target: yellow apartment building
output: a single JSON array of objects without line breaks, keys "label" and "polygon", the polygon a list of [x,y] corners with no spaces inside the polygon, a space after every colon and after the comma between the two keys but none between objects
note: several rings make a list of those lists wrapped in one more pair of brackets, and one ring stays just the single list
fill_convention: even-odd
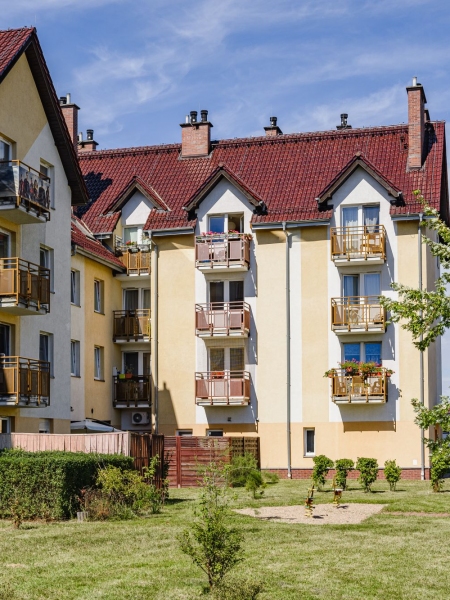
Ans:
[{"label": "yellow apartment building", "polygon": [[70,432],[70,347],[67,340],[70,329],[70,259],[69,226],[72,205],[84,205],[88,199],[86,187],[78,164],[75,148],[66,126],[34,27],[0,32],[0,377],[0,414],[1,432]]},{"label": "yellow apartment building", "polygon": [[[439,341],[422,355],[413,347],[410,334],[389,321],[379,302],[379,295],[394,296],[389,284],[395,280],[417,288],[420,279],[431,290],[440,266],[418,239],[422,208],[413,192],[418,189],[449,223],[449,211],[444,122],[430,120],[424,89],[415,79],[407,91],[408,123],[353,130],[344,114],[336,130],[284,135],[273,116],[262,137],[213,141],[207,110],[192,111],[181,126],[181,144],[97,151],[92,129],[79,145],[79,160],[92,200],[81,216],[94,237],[119,258],[125,269],[116,276],[122,290],[105,312],[104,344],[121,309],[121,336],[113,335],[108,368],[114,385],[120,386],[122,401],[118,402],[113,390],[108,401],[118,414],[107,418],[125,429],[155,431],[169,435],[233,435],[260,436],[262,466],[292,477],[307,476],[317,453],[337,458],[376,457],[381,467],[386,459],[396,459],[407,477],[421,477],[428,466],[428,457],[421,461],[421,433],[415,424],[410,399],[419,396],[428,407],[440,400],[441,358]],[[62,110],[74,116],[78,107],[69,103]],[[91,348],[87,347],[85,361],[93,363]]]}]

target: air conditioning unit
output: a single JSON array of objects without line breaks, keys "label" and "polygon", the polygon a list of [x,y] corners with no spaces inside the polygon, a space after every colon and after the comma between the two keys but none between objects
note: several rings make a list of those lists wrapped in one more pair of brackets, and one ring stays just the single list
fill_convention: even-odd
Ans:
[{"label": "air conditioning unit", "polygon": [[135,425],[142,425],[149,424],[150,422],[150,416],[149,412],[133,412],[132,415],[132,423]]}]

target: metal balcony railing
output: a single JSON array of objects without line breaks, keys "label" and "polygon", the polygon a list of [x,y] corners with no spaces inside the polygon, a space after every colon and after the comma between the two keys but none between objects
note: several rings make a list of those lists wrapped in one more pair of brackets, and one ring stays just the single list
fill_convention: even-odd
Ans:
[{"label": "metal balcony railing", "polygon": [[221,267],[225,267],[234,268],[238,267],[248,269],[250,261],[250,239],[248,234],[224,234],[200,235],[196,237],[196,267],[200,269],[211,269]]},{"label": "metal balcony railing", "polygon": [[332,260],[364,260],[377,259],[384,262],[386,258],[385,249],[386,235],[384,225],[372,225],[370,226],[362,226],[331,228],[331,254]]},{"label": "metal balcony railing", "polygon": [[113,378],[114,388],[113,406],[119,408],[137,407],[142,406],[148,407],[151,406],[151,384],[149,376],[137,375],[125,375],[117,375]]},{"label": "metal balcony railing", "polygon": [[11,305],[22,308],[29,308],[38,311],[43,310],[50,312],[50,270],[19,258],[0,258],[0,306],[9,306]]},{"label": "metal balcony railing", "polygon": [[355,375],[349,374],[343,369],[336,369],[335,374],[331,376],[332,392],[332,401],[336,403],[385,403],[387,400],[387,390],[388,376],[385,368],[381,367],[373,373],[363,376],[360,374]]},{"label": "metal balcony railing", "polygon": [[217,302],[205,304],[196,304],[195,308],[196,312],[196,336],[247,336],[250,328],[250,306],[245,302],[237,302]]},{"label": "metal balcony railing", "polygon": [[378,296],[355,296],[351,297],[331,298],[332,324],[332,329],[337,332],[350,332],[375,331],[384,331],[386,326],[386,313],[384,308],[380,305]]},{"label": "metal balcony railing", "polygon": [[4,356],[0,355],[0,405],[41,406],[39,405],[48,406],[50,403],[50,362],[14,356]]},{"label": "metal balcony railing", "polygon": [[21,206],[28,211],[33,210],[39,216],[43,216],[46,220],[50,220],[51,192],[51,183],[50,178],[22,162],[17,160],[10,161],[0,161],[0,208],[17,207]]},{"label": "metal balcony railing", "polygon": [[150,309],[137,309],[133,310],[113,311],[113,318],[114,322],[113,327],[113,341],[120,339],[124,339],[128,341],[134,340],[135,341],[142,340],[150,338]]},{"label": "metal balcony railing", "polygon": [[246,371],[212,371],[208,372],[198,372],[195,374],[196,392],[196,404],[213,406],[246,405],[250,402],[250,373]]}]

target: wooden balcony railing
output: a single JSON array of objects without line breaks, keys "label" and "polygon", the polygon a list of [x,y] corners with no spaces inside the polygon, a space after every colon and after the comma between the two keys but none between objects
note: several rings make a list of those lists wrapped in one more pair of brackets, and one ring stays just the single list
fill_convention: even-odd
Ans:
[{"label": "wooden balcony railing", "polygon": [[201,235],[196,237],[196,267],[200,269],[226,268],[239,268],[248,269],[250,261],[250,239],[248,234],[224,234]]},{"label": "wooden balcony railing", "polygon": [[250,400],[250,374],[246,371],[213,371],[209,372],[198,372],[195,374],[196,386],[196,404],[211,406],[247,405]]},{"label": "wooden balcony railing", "polygon": [[332,401],[336,403],[385,403],[387,400],[387,387],[388,377],[384,368],[380,367],[379,371],[369,375],[350,375],[343,369],[337,369],[335,374],[331,377],[332,389]]},{"label": "wooden balcony railing", "polygon": [[50,178],[22,162],[16,160],[11,161],[0,161],[0,208],[16,208],[20,206],[28,211],[32,210],[40,217],[46,220],[50,220],[51,190],[51,183]]},{"label": "wooden balcony railing", "polygon": [[149,407],[151,404],[151,382],[149,376],[137,375],[118,375],[113,378],[114,382],[114,389],[113,406],[119,408],[137,407],[142,406]]},{"label": "wooden balcony railing", "polygon": [[362,297],[357,296],[353,297],[331,298],[332,324],[332,329],[337,332],[347,333],[345,332],[380,331],[384,331],[386,326],[386,314],[385,309],[379,304],[379,297],[375,296],[366,296]]},{"label": "wooden balcony railing", "polygon": [[331,256],[333,261],[340,260],[372,260],[377,259],[384,262],[386,258],[385,249],[385,243],[386,237],[384,225],[373,225],[371,226],[349,227],[331,228]]},{"label": "wooden balcony railing", "polygon": [[116,246],[116,253],[121,261],[127,269],[127,275],[150,275],[150,249],[149,245],[143,245],[141,246]]},{"label": "wooden balcony railing", "polygon": [[19,258],[0,258],[0,307],[7,307],[11,306],[39,311],[43,309],[46,313],[50,311],[50,270]]},{"label": "wooden balcony railing", "polygon": [[150,309],[137,309],[133,310],[113,311],[114,326],[113,329],[113,341],[120,339],[124,339],[127,341],[132,341],[145,340],[150,338]]},{"label": "wooden balcony railing", "polygon": [[50,362],[14,356],[0,356],[0,405],[5,406],[11,405],[30,406],[48,406],[50,403]]},{"label": "wooden balcony railing", "polygon": [[196,336],[247,336],[250,328],[250,306],[245,302],[217,302],[206,304],[196,304]]}]

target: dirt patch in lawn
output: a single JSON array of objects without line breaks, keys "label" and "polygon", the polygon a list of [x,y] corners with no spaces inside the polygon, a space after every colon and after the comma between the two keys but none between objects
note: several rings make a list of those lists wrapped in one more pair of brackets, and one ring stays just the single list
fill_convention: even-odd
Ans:
[{"label": "dirt patch in lawn", "polygon": [[305,516],[305,509],[304,505],[276,507],[262,507],[258,509],[249,508],[236,510],[237,513],[262,519],[275,522],[290,523],[298,523],[320,525],[333,524],[356,524],[360,523],[372,515],[380,513],[386,505],[382,504],[364,504],[353,503],[349,504],[342,504],[338,507],[332,504],[320,504],[315,506],[312,517]]}]

